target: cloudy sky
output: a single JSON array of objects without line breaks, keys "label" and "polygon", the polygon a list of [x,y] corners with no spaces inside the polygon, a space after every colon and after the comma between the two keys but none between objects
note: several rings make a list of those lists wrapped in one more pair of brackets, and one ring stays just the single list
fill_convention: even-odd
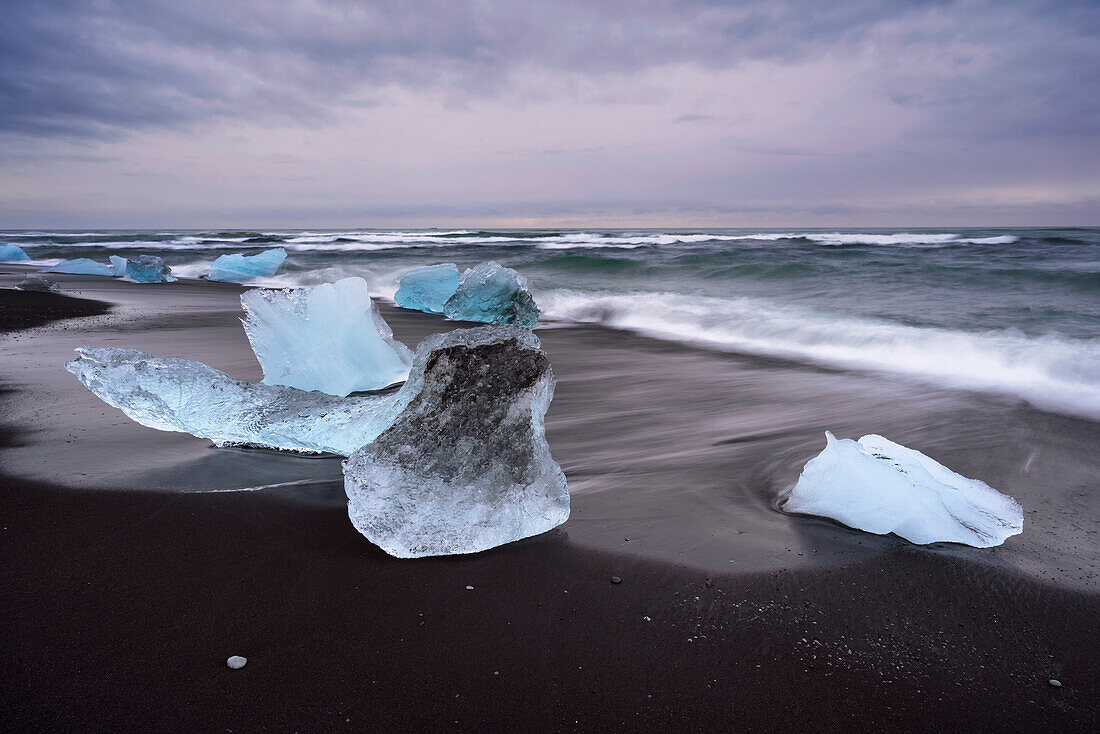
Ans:
[{"label": "cloudy sky", "polygon": [[1100,2],[820,0],[721,2],[646,0],[353,2],[349,0],[40,0],[8,3],[0,17],[0,228],[40,227],[483,226],[771,226],[1100,224]]}]

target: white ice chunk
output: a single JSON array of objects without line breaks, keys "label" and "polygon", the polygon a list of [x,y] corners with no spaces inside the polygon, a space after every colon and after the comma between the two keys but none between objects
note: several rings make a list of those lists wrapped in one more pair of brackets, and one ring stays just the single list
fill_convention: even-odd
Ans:
[{"label": "white ice chunk", "polygon": [[875,435],[867,435],[857,440],[837,439],[826,431],[827,446],[819,455],[808,462],[782,509],[789,512],[829,517],[851,527],[879,534],[894,533],[914,543],[954,542],[979,547],[998,546],[1009,537],[1022,532],[1023,516],[1021,507],[1014,499],[993,489],[983,482],[961,476],[921,453]]},{"label": "white ice chunk", "polygon": [[78,274],[104,276],[112,276],[116,273],[111,265],[98,262],[89,258],[78,258],[76,259],[63,261],[42,271],[42,272],[68,274]]},{"label": "white ice chunk", "polygon": [[245,331],[263,370],[265,384],[281,385],[345,396],[353,392],[379,389],[406,379],[413,355],[405,345],[393,338],[391,329],[382,318],[370,297],[365,279],[354,277],[313,287],[276,290],[256,289],[245,292],[240,298],[247,316],[243,320]]},{"label": "white ice chunk", "polygon": [[455,263],[443,263],[417,268],[406,272],[397,278],[399,287],[394,297],[396,304],[403,308],[439,314],[443,313],[445,303],[455,292],[459,285],[461,275]]},{"label": "white ice chunk", "polygon": [[12,244],[0,244],[0,262],[4,262],[21,261],[30,259],[26,252],[19,246]]},{"label": "white ice chunk", "polygon": [[457,289],[444,305],[443,312],[450,319],[472,321],[494,324],[513,324],[532,328],[537,323],[539,311],[528,288],[526,278],[517,272],[494,261],[487,261],[465,271],[462,275]]},{"label": "white ice chunk", "polygon": [[112,274],[116,277],[125,277],[128,264],[128,262],[126,258],[115,255],[108,256],[112,269]]},{"label": "white ice chunk", "polygon": [[459,330],[426,338],[419,348],[410,376],[401,391],[405,406],[390,427],[350,457],[344,467],[349,516],[358,531],[393,556],[408,557],[472,553],[548,531],[569,517],[569,494],[564,474],[553,460],[545,437],[544,416],[553,394],[555,379],[548,359],[532,332],[512,326]]},{"label": "white ice chunk", "polygon": [[76,350],[78,357],[64,366],[95,394],[140,424],[165,431],[178,431],[213,440],[217,445],[246,445],[307,452],[329,452],[347,456],[390,426],[399,407],[396,393],[341,398],[321,393],[236,380],[198,361],[156,357],[132,349],[83,347]]},{"label": "white ice chunk", "polygon": [[242,282],[251,278],[276,275],[287,256],[285,249],[281,248],[276,248],[251,256],[247,256],[240,254],[229,254],[218,257],[211,266],[208,273],[208,280],[230,282]]}]

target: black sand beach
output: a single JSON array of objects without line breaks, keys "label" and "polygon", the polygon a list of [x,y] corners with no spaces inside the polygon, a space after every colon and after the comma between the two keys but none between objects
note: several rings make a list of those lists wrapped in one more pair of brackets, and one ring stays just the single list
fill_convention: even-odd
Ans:
[{"label": "black sand beach", "polygon": [[[338,459],[209,448],[209,441],[139,427],[86,391],[60,365],[78,345],[124,346],[204,361],[241,379],[260,378],[237,319],[237,287],[193,281],[146,287],[105,279],[60,276],[64,292],[114,304],[110,314],[64,321],[3,336],[2,569],[3,729],[11,731],[90,731],[547,730],[978,731],[1094,730],[1098,718],[1097,591],[1096,423],[1049,414],[1009,400],[746,356],[713,354],[593,327],[538,330],[560,382],[547,419],[548,438],[573,492],[573,518],[553,533],[474,556],[403,561],[388,557],[353,530],[344,511]],[[913,545],[777,512],[773,507],[823,441],[826,426],[840,435],[883,433],[1016,496],[1026,508],[1024,534],[993,550]],[[386,318],[406,344],[454,324],[386,307]],[[249,657],[247,668],[230,672],[223,661],[233,653]],[[4,300],[2,329],[23,329]],[[0,278],[9,288],[23,273],[12,265]],[[66,315],[55,299],[50,316]]]}]

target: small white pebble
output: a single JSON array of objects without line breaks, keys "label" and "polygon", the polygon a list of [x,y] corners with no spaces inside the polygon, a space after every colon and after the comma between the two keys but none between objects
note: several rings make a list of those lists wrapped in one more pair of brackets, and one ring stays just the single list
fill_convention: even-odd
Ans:
[{"label": "small white pebble", "polygon": [[465,586],[466,590],[474,590],[474,586],[470,585]]},{"label": "small white pebble", "polygon": [[230,657],[225,661],[228,668],[235,670],[245,667],[247,660],[245,657],[235,655]]}]

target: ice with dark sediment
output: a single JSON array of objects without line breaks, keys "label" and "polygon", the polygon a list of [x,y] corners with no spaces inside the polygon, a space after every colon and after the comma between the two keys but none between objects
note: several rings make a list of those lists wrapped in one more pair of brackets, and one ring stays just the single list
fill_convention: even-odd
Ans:
[{"label": "ice with dark sediment", "polygon": [[19,246],[12,244],[0,244],[0,262],[9,262],[29,260],[29,255]]},{"label": "ice with dark sediment", "polygon": [[450,319],[480,322],[494,324],[512,324],[525,327],[533,327],[537,323],[539,311],[528,288],[526,278],[517,272],[494,261],[487,261],[465,271],[462,275],[457,289],[444,305],[443,313]]},{"label": "ice with dark sediment", "polygon": [[32,275],[28,275],[14,287],[24,291],[49,292],[55,292],[60,290],[58,284],[40,276]]},{"label": "ice with dark sediment", "polygon": [[353,392],[379,389],[405,380],[412,360],[412,352],[394,337],[370,296],[366,282],[361,278],[354,277],[311,287],[273,290],[253,289],[240,296],[246,315],[243,321],[246,333],[263,371],[265,383],[346,396]]},{"label": "ice with dark sediment", "polygon": [[131,258],[126,261],[125,277],[137,283],[169,283],[177,280],[171,274],[171,270],[160,257],[151,255],[142,255],[136,258]]},{"label": "ice with dark sediment", "polygon": [[104,276],[112,276],[116,274],[112,265],[98,262],[89,258],[78,258],[70,260],[65,260],[43,270],[42,272],[64,274],[74,274]]},{"label": "ice with dark sediment", "polygon": [[829,517],[851,527],[878,534],[894,533],[916,544],[955,542],[982,548],[1000,545],[1009,537],[1023,531],[1023,510],[1014,499],[999,492],[980,481],[959,475],[925,455],[876,435],[864,436],[857,441],[837,438],[826,431],[827,446],[819,455],[808,462],[783,507],[788,512]]},{"label": "ice with dark sediment", "polygon": [[305,452],[328,452],[347,456],[392,424],[396,394],[337,397],[318,392],[240,381],[200,362],[175,358],[159,358],[136,350],[85,346],[76,350],[77,358],[64,365],[93,393],[140,424],[160,430],[182,432],[212,440],[217,446],[244,445]]},{"label": "ice with dark sediment", "polygon": [[412,269],[397,278],[399,286],[394,297],[395,302],[399,307],[433,313],[443,313],[445,304],[458,288],[461,276],[457,266],[453,263],[444,263]]},{"label": "ice with dark sediment", "polygon": [[209,280],[228,282],[242,282],[251,278],[271,276],[276,274],[280,269],[287,256],[286,250],[282,248],[276,248],[254,255],[248,256],[236,253],[223,255],[217,258],[211,265],[207,276]]},{"label": "ice with dark sediment", "polygon": [[393,556],[408,557],[473,553],[551,530],[568,519],[570,504],[565,475],[553,460],[545,437],[544,416],[553,395],[555,380],[549,361],[532,332],[512,326],[459,330],[429,337],[420,345],[409,379],[399,392],[401,411],[379,436],[352,454],[344,466],[349,518],[363,535]]}]

